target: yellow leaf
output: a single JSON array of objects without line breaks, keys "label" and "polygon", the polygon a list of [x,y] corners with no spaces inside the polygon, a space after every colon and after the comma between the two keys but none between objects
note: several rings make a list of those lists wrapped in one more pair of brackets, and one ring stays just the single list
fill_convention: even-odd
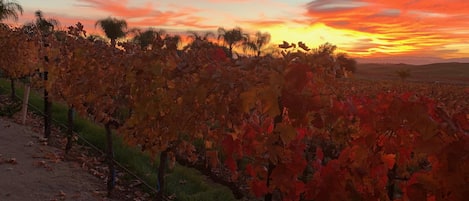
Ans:
[{"label": "yellow leaf", "polygon": [[261,95],[260,99],[261,99],[263,105],[262,112],[265,113],[269,114],[272,117],[274,117],[280,114],[280,110],[278,104],[278,97],[279,95],[272,90],[268,89],[259,94]]},{"label": "yellow leaf", "polygon": [[248,112],[255,106],[256,100],[257,91],[256,88],[254,88],[240,94],[240,96],[242,104],[241,108],[243,112],[247,113]]},{"label": "yellow leaf", "polygon": [[284,144],[288,144],[293,140],[294,140],[297,135],[296,129],[290,125],[289,125],[281,123],[279,124],[277,124],[274,132],[279,134],[281,139],[282,140]]}]

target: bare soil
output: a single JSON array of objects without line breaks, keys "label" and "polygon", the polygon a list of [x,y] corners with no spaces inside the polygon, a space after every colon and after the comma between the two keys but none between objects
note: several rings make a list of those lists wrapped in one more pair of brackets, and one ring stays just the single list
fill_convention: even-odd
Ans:
[{"label": "bare soil", "polygon": [[0,200],[20,201],[33,200],[91,200],[111,200],[106,198],[105,183],[96,177],[92,176],[85,170],[81,166],[77,161],[64,161],[64,151],[48,145],[38,133],[33,132],[30,128],[18,124],[11,121],[11,119],[0,118]]}]

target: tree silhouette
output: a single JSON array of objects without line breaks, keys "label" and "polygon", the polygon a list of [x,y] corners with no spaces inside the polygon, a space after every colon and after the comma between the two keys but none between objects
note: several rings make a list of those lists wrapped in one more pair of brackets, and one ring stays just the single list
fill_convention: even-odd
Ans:
[{"label": "tree silhouette", "polygon": [[132,41],[140,46],[142,50],[146,50],[156,48],[152,46],[154,45],[155,40],[162,40],[162,35],[166,32],[163,30],[156,31],[152,29],[148,29],[142,32],[142,30],[138,29],[134,29],[130,31],[136,34],[132,40]]},{"label": "tree silhouette", "polygon": [[343,70],[348,71],[354,73],[356,72],[357,63],[356,60],[353,59],[348,57],[347,54],[343,53],[339,53],[338,55],[337,53],[336,59],[339,64]]},{"label": "tree silhouette", "polygon": [[223,38],[224,42],[228,44],[229,54],[230,54],[229,57],[232,58],[233,52],[233,48],[234,46],[242,43],[248,40],[248,38],[247,34],[243,33],[241,29],[242,28],[237,27],[231,30],[228,30],[228,31],[221,27],[218,30],[218,39],[219,39]]},{"label": "tree silhouette", "polygon": [[95,23],[95,27],[99,25],[101,29],[105,32],[106,37],[108,37],[111,41],[111,46],[114,47],[116,46],[116,41],[117,39],[125,36],[126,34],[125,29],[127,29],[127,23],[125,20],[121,20],[114,18],[109,17],[104,19],[99,20]]},{"label": "tree silhouette", "polygon": [[332,44],[328,42],[322,44],[316,49],[314,50],[315,54],[322,55],[333,55],[335,51],[337,48],[337,46]]},{"label": "tree silhouette", "polygon": [[177,48],[181,40],[181,37],[179,35],[169,36],[171,35],[166,35],[164,39],[164,42],[166,49],[173,50],[177,50]]},{"label": "tree silhouette", "polygon": [[5,19],[11,18],[16,21],[18,20],[18,13],[23,14],[23,9],[20,4],[19,4],[15,2],[0,0],[0,21],[4,20]]},{"label": "tree silhouette", "polygon": [[259,57],[261,54],[261,49],[267,45],[270,42],[271,36],[269,33],[256,32],[254,40],[250,40],[245,43],[245,46],[250,49],[256,52],[256,56]]},{"label": "tree silhouette", "polygon": [[48,19],[44,18],[43,12],[39,10],[35,11],[36,20],[34,24],[39,30],[43,35],[47,35],[53,33],[55,29],[56,25],[57,27],[59,23],[56,19],[50,18]]},{"label": "tree silhouette", "polygon": [[199,48],[204,47],[204,45],[210,44],[212,43],[208,40],[215,35],[211,32],[205,32],[203,35],[197,32],[193,31],[189,31],[187,32],[191,35],[188,36],[192,39],[192,42],[185,46],[183,49],[186,50],[190,48]]}]

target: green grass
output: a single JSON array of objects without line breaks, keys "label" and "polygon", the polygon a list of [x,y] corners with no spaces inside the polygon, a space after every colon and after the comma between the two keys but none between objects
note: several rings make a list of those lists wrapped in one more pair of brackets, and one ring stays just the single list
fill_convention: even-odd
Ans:
[{"label": "green grass", "polygon": [[[176,194],[176,200],[185,201],[213,201],[224,200],[229,201],[235,199],[231,191],[226,187],[209,181],[197,170],[177,165],[176,164],[175,168],[167,173],[166,182],[166,195]],[[150,156],[139,151],[136,148],[125,145],[122,139],[118,135],[114,137],[114,145],[115,159],[120,163],[137,175],[142,178],[153,187],[157,187],[157,176],[156,172],[158,167],[157,160],[153,163]],[[84,139],[104,151],[105,141],[105,130],[103,127],[83,118],[77,117],[74,123],[74,130]],[[53,103],[52,108],[52,118],[57,121],[58,125],[66,125],[67,119],[67,106]],[[31,89],[31,94],[28,102],[33,106],[31,110],[35,112],[42,112],[34,109],[42,110],[44,104],[42,96],[38,93]],[[0,78],[0,93],[6,94],[10,94],[10,88],[9,81]],[[17,84],[17,95],[22,98],[23,94],[22,84]],[[186,181],[186,184],[180,184],[180,181]]]}]

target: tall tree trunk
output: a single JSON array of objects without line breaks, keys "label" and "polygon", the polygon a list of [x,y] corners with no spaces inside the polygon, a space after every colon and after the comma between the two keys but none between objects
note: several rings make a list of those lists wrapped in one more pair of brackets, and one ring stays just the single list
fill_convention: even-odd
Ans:
[{"label": "tall tree trunk", "polygon": [[229,44],[229,55],[228,55],[231,61],[233,58],[233,49],[232,51],[233,47],[232,44]]},{"label": "tall tree trunk", "polygon": [[158,170],[158,181],[160,188],[157,195],[157,200],[163,200],[165,188],[165,173],[167,165],[167,161],[168,157],[169,148],[160,153],[160,162]]},{"label": "tall tree trunk", "polygon": [[15,83],[16,79],[12,78],[10,78],[11,92],[11,99],[14,100],[16,99],[16,90]]},{"label": "tall tree trunk", "polygon": [[116,39],[111,39],[111,45],[112,47],[116,47]]},{"label": "tall tree trunk", "polygon": [[68,110],[68,114],[67,137],[67,141],[65,149],[65,152],[68,153],[72,147],[73,135],[73,131],[74,119],[73,115],[74,111],[73,111],[74,109],[72,105]]},{"label": "tall tree trunk", "polygon": [[115,185],[115,180],[116,172],[114,164],[114,158],[113,147],[111,126],[111,122],[109,122],[105,124],[106,136],[106,158],[108,165],[109,173],[107,183],[107,197],[111,197],[112,191]]},{"label": "tall tree trunk", "polygon": [[[46,88],[44,88],[44,136],[45,138],[49,138],[51,133],[51,122],[52,118],[51,113],[51,108],[52,104],[49,99],[49,94]],[[47,83],[48,77],[48,71],[44,72],[44,77],[45,83]]]}]

